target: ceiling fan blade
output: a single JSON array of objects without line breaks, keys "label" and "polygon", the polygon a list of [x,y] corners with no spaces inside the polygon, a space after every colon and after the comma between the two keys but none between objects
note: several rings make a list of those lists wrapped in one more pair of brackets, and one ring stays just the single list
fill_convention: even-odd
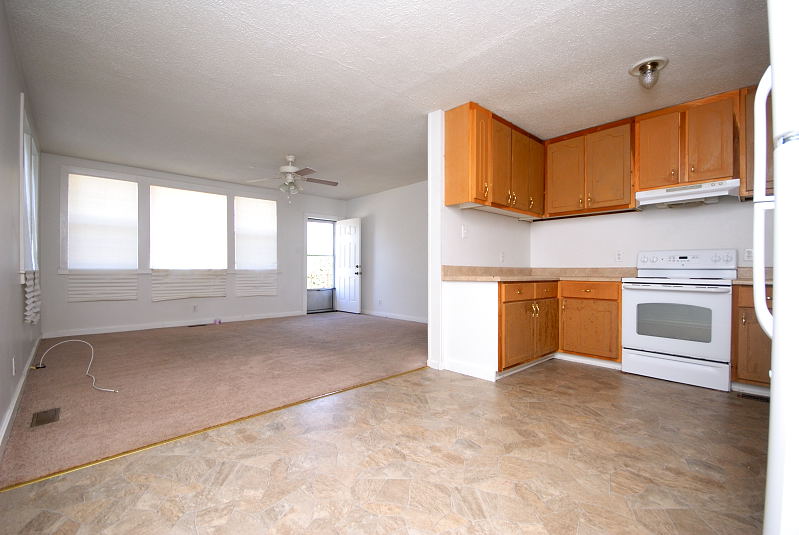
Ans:
[{"label": "ceiling fan blade", "polygon": [[248,183],[255,183],[267,181],[272,180],[283,180],[283,177],[271,177],[267,178],[263,178],[250,180],[245,181]]},{"label": "ceiling fan blade", "polygon": [[307,167],[293,173],[301,176],[305,176],[316,173],[316,170],[315,170],[311,168]]},{"label": "ceiling fan blade", "polygon": [[305,181],[315,183],[332,186],[337,186],[338,182],[337,181],[333,181],[315,178],[307,178],[306,176]]}]

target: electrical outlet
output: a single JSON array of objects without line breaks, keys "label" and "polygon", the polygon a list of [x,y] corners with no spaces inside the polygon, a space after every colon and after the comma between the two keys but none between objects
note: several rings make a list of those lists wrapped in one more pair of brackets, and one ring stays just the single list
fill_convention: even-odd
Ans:
[{"label": "electrical outlet", "polygon": [[744,249],[744,251],[743,260],[749,262],[753,261],[753,249],[747,248],[748,249]]},{"label": "electrical outlet", "polygon": [[198,312],[199,308],[199,306],[195,304],[194,306],[193,304],[193,311],[194,313]]},{"label": "electrical outlet", "polygon": [[468,235],[467,228],[468,227],[464,224],[462,224],[461,227],[461,237],[462,239],[466,239]]},{"label": "electrical outlet", "polygon": [[383,304],[382,298],[378,298],[378,304],[381,305]]},{"label": "electrical outlet", "polygon": [[623,262],[623,251],[619,250],[617,250],[615,254],[615,260],[618,264],[619,263]]},{"label": "electrical outlet", "polygon": [[15,356],[12,356],[11,362],[12,364],[12,376],[15,376],[16,374]]}]

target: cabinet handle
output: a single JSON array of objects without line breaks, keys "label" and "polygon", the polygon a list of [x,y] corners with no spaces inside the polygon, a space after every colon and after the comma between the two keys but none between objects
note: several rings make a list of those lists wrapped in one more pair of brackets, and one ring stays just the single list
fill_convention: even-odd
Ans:
[{"label": "cabinet handle", "polygon": [[745,325],[746,323],[746,316],[745,312],[742,312],[741,317],[741,321],[742,325]]},{"label": "cabinet handle", "polygon": [[582,207],[583,205],[583,200],[582,196],[580,197],[579,198],[579,206]]},{"label": "cabinet handle", "polygon": [[531,198],[530,196],[529,201],[528,209],[532,209],[534,205],[534,201],[532,197]]},{"label": "cabinet handle", "polygon": [[772,299],[772,296],[766,296],[766,300],[769,301],[773,300]]},{"label": "cabinet handle", "polygon": [[517,196],[514,192],[512,195],[512,199],[511,204],[513,206],[515,206],[517,202]]},{"label": "cabinet handle", "polygon": [[485,182],[484,185],[484,198],[488,199],[489,187],[489,186],[487,182]]},{"label": "cabinet handle", "polygon": [[540,307],[536,302],[535,306],[536,312],[536,317],[538,317],[540,313]]},{"label": "cabinet handle", "polygon": [[521,294],[521,290],[520,289],[516,289],[516,294],[518,294],[516,295]]},{"label": "cabinet handle", "polygon": [[588,205],[590,205],[592,204],[592,200],[591,195],[589,192],[587,199]]},{"label": "cabinet handle", "polygon": [[671,177],[676,177],[676,171],[677,170],[673,169],[671,171]]},{"label": "cabinet handle", "polygon": [[510,191],[508,191],[506,204],[509,205],[511,205],[512,196],[512,192]]},{"label": "cabinet handle", "polygon": [[563,301],[562,306],[562,310],[565,310],[565,301]]},{"label": "cabinet handle", "polygon": [[695,172],[695,166],[692,165],[690,169],[692,171],[690,172]]},{"label": "cabinet handle", "polygon": [[590,293],[591,291],[591,289],[584,289],[583,291],[587,293]]}]

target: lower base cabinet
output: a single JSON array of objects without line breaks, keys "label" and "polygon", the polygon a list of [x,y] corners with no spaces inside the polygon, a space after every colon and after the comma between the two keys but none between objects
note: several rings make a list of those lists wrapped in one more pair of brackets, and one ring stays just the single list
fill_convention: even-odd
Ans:
[{"label": "lower base cabinet", "polygon": [[[559,309],[555,291],[555,283],[513,283],[514,293],[507,291],[510,286],[506,286],[504,291],[500,287],[499,324],[500,333],[499,346],[499,369],[504,370],[517,365],[535,360],[557,351],[559,336]],[[536,296],[536,294],[553,296],[539,299],[528,299],[513,301],[517,296],[524,297]]]},{"label": "lower base cabinet", "polygon": [[587,356],[616,360],[620,360],[620,311],[620,284],[613,282],[595,282],[561,281],[561,306],[560,315],[561,351]]},{"label": "lower base cabinet", "polygon": [[[763,386],[770,386],[769,372],[771,367],[771,341],[762,329],[755,314],[752,287],[737,287],[733,288],[732,349],[732,380]],[[771,304],[771,287],[767,291],[767,300]]]}]

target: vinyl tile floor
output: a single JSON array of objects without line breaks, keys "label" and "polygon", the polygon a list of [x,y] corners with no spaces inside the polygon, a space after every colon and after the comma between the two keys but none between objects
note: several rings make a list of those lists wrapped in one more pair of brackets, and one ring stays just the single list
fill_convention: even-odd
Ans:
[{"label": "vinyl tile floor", "polygon": [[426,369],[231,425],[0,494],[0,533],[128,533],[143,534],[380,533],[683,534],[755,534],[762,528],[769,403],[757,400],[553,359],[493,384],[453,373]]}]

